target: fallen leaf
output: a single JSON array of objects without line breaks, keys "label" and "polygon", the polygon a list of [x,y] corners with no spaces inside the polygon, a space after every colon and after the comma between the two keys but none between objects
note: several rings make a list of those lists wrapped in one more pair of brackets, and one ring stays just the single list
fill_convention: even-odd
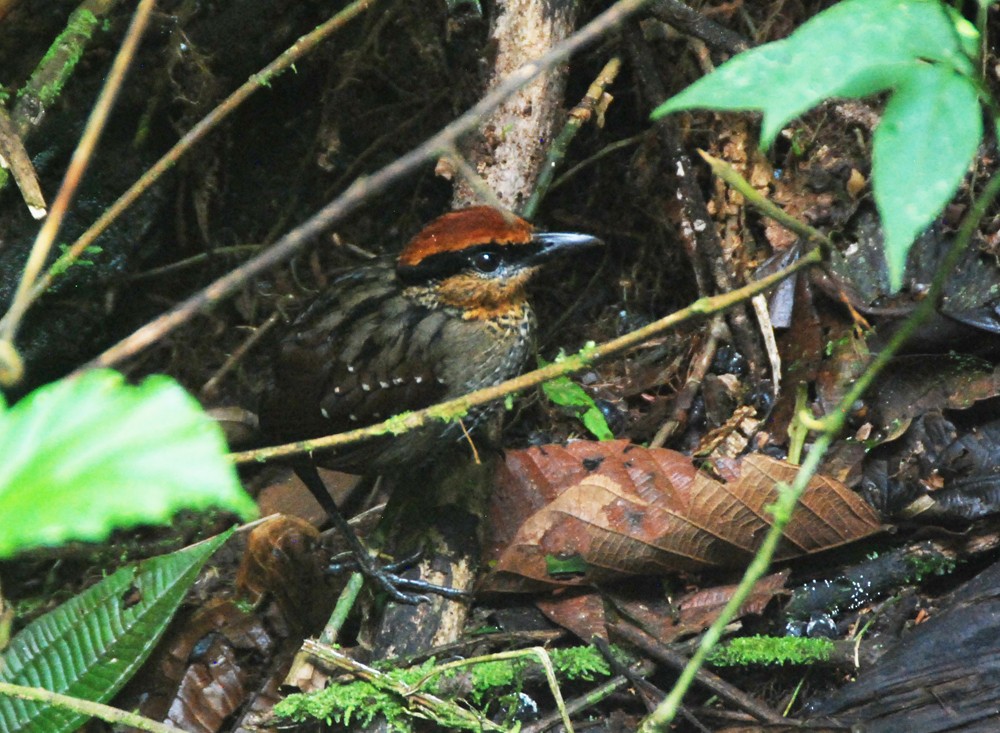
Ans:
[{"label": "fallen leaf", "polygon": [[[555,586],[585,585],[635,575],[649,575],[696,571],[712,567],[746,566],[773,520],[767,507],[777,500],[777,483],[791,481],[799,468],[759,454],[716,464],[723,481],[697,469],[685,455],[664,449],[647,449],[621,441],[594,443],[579,440],[564,447],[551,445],[509,452],[492,499],[493,540],[488,550],[494,567],[482,584],[486,590],[520,592]],[[828,477],[813,477],[778,549],[781,560],[841,545],[878,532],[881,526],[874,510],[846,486]]]}]

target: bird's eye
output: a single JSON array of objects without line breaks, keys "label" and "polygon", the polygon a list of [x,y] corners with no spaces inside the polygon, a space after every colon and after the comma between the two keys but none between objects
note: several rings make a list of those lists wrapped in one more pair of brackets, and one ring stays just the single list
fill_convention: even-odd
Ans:
[{"label": "bird's eye", "polygon": [[484,273],[489,273],[497,270],[501,263],[501,258],[497,253],[485,251],[478,253],[473,257],[472,264],[478,270]]}]

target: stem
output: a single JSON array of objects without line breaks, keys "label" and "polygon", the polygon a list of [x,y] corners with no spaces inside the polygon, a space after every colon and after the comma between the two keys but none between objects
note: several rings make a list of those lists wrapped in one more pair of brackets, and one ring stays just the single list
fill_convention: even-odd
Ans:
[{"label": "stem", "polygon": [[192,128],[97,219],[46,272],[30,292],[29,305],[49,287],[56,274],[74,261],[130,206],[142,195],[187,152],[234,111],[248,98],[313,50],[324,40],[371,6],[377,0],[357,0],[309,33],[300,38],[273,61],[250,78]]},{"label": "stem", "polygon": [[40,688],[17,685],[6,682],[0,682],[0,695],[7,696],[60,708],[89,718],[94,717],[112,724],[121,724],[152,733],[177,733],[177,728],[163,724],[142,716],[99,703],[72,697]]},{"label": "stem", "polygon": [[605,99],[605,90],[616,79],[621,67],[621,58],[616,56],[609,60],[598,75],[579,104],[570,111],[567,122],[550,148],[531,196],[519,213],[528,220],[532,220],[542,200],[550,189],[556,169],[565,156],[572,141],[582,127],[594,114],[600,103]]}]

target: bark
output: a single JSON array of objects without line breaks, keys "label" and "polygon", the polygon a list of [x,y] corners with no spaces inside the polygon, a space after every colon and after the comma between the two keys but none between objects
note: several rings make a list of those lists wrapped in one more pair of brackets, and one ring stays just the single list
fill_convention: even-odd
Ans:
[{"label": "bark", "polygon": [[[567,67],[562,65],[540,76],[522,88],[482,121],[478,133],[464,153],[475,169],[502,204],[513,210],[518,210],[530,194],[538,177],[550,142],[564,117],[563,105]],[[573,31],[578,13],[575,0],[507,0],[497,5],[497,14],[491,25],[490,38],[496,53],[488,87],[492,89],[509,74],[525,64],[536,60]],[[452,204],[457,208],[479,202],[471,187],[465,180],[458,180]]]}]

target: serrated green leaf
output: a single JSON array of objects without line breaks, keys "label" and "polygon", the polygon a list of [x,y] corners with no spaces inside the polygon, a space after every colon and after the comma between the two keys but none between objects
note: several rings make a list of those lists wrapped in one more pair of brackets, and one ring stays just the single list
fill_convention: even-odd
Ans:
[{"label": "serrated green leaf", "polygon": [[967,22],[959,30],[951,14],[936,0],[846,0],[810,19],[786,39],[744,52],[658,107],[652,114],[653,119],[681,109],[760,110],[764,115],[760,142],[765,149],[788,122],[820,102],[831,97],[860,97],[889,89],[918,62],[933,61],[966,74],[974,73],[974,65],[966,51],[969,30]]},{"label": "serrated green leaf", "polygon": [[[120,569],[109,577],[31,623],[15,636],[0,658],[0,681],[37,687],[96,702],[106,702],[126,683],[147,658],[206,561],[232,535],[231,530],[210,540],[174,553]],[[66,710],[12,698],[0,697],[0,729],[6,733],[61,733],[76,730],[87,717]]]},{"label": "serrated green leaf", "polygon": [[218,506],[248,518],[256,512],[254,503],[241,488],[232,464],[225,458],[226,446],[220,429],[176,382],[166,377],[151,377],[138,386],[127,385],[121,375],[112,371],[94,371],[74,379],[64,379],[36,390],[9,409],[0,410],[0,505],[0,558],[33,546],[59,544],[70,539],[100,540],[113,529],[144,523],[166,523],[179,510]]},{"label": "serrated green leaf", "polygon": [[977,91],[971,80],[944,67],[926,64],[912,70],[890,99],[873,139],[873,191],[883,224],[885,253],[891,288],[896,291],[902,283],[907,255],[915,238],[938,216],[957,191],[977,150],[983,131]]}]

